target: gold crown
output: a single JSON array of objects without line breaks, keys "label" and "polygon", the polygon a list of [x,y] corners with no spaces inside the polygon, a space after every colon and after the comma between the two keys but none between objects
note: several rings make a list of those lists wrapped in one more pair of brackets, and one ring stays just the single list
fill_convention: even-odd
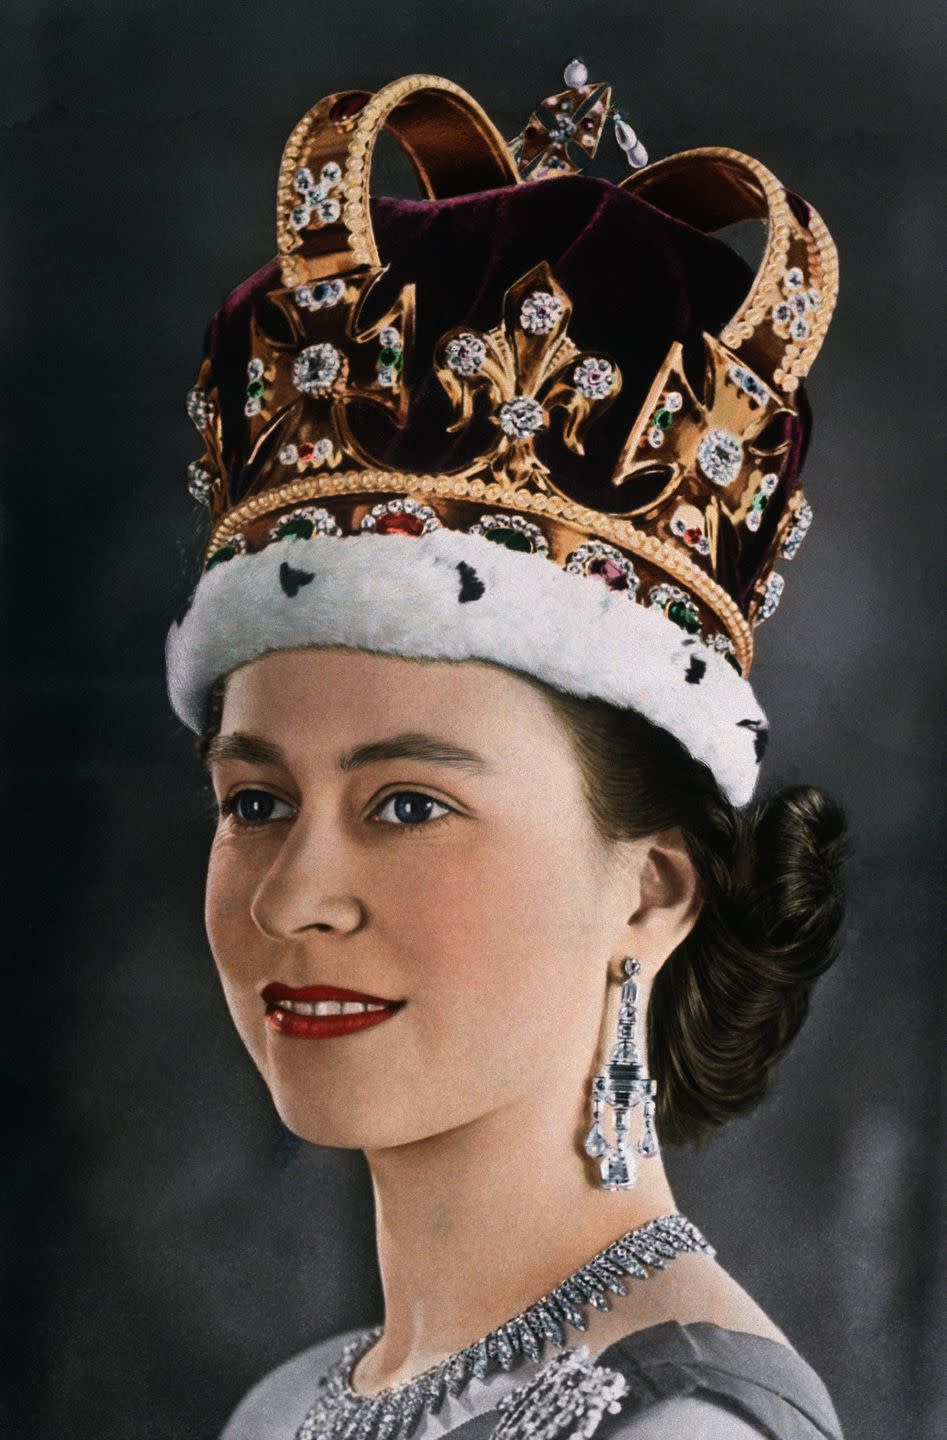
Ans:
[{"label": "gold crown", "polygon": [[[752,630],[774,610],[783,583],[774,563],[793,557],[812,516],[800,486],[789,487],[766,553],[756,558],[749,601],[732,584],[735,561],[754,541],[790,443],[786,421],[797,417],[796,390],[822,345],[838,292],[834,243],[816,212],[788,193],[762,164],[729,148],[702,148],[675,155],[630,174],[620,187],[707,234],[748,218],[767,224],[765,255],[749,294],[718,335],[704,334],[705,366],[701,381],[687,378],[681,344],[672,345],[622,449],[614,474],[615,509],[589,509],[564,492],[536,451],[536,439],[556,424],[567,447],[581,456],[584,434],[619,393],[623,377],[616,357],[577,348],[568,334],[573,304],[547,264],[538,264],[509,288],[494,329],[455,328],[442,335],[432,357],[413,354],[414,286],[405,286],[385,314],[366,325],[359,317],[385,268],[376,245],[368,201],[373,152],[381,130],[390,130],[410,158],[425,197],[440,198],[523,183],[515,157],[524,158],[522,136],[510,148],[473,98],[447,79],[416,74],[369,92],[343,91],[318,102],[293,129],[283,153],[277,192],[277,234],[282,285],[268,294],[289,325],[289,339],[270,334],[253,315],[244,407],[247,432],[241,497],[232,497],[211,357],[205,359],[187,405],[207,449],[190,468],[189,488],[210,508],[211,532],[204,557],[207,568],[276,540],[319,533],[423,533],[439,526],[473,531],[595,577],[641,603],[656,605],[747,674],[752,660]],[[353,401],[373,403],[403,424],[413,373],[432,363],[455,411],[449,428],[464,430],[480,392],[489,408],[491,436],[475,460],[454,471],[412,475],[382,468],[354,434],[347,412]],[[572,114],[593,96],[594,151],[611,95],[584,82],[567,93]],[[721,578],[724,543],[729,571]]]}]

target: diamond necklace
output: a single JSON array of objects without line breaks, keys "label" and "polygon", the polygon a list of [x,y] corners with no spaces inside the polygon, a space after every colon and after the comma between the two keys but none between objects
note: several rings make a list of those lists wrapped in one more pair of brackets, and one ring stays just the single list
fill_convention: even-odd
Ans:
[{"label": "diamond necklace", "polygon": [[381,1324],[361,1332],[346,1344],[340,1356],[318,1380],[318,1396],[296,1432],[295,1440],[400,1440],[412,1434],[425,1411],[436,1412],[446,1395],[460,1396],[472,1376],[482,1379],[498,1366],[507,1372],[523,1359],[538,1360],[547,1340],[561,1347],[566,1344],[566,1326],[582,1331],[589,1327],[581,1308],[587,1302],[602,1311],[609,1311],[607,1292],[626,1295],[622,1274],[648,1279],[647,1265],[658,1269],[688,1250],[714,1256],[715,1250],[683,1214],[676,1211],[631,1230],[592,1257],[550,1291],[509,1320],[416,1377],[366,1396],[352,1390],[351,1377],[355,1364],[383,1333]]}]

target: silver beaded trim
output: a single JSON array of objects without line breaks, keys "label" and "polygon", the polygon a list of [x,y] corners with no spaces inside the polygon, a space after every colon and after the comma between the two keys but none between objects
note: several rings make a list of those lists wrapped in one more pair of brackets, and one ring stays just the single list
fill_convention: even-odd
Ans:
[{"label": "silver beaded trim", "polygon": [[538,1360],[547,1341],[565,1347],[568,1326],[583,1332],[589,1327],[582,1309],[587,1303],[602,1311],[609,1311],[608,1293],[627,1295],[622,1275],[648,1279],[648,1267],[662,1269],[681,1253],[698,1252],[714,1257],[716,1251],[683,1214],[675,1211],[626,1233],[590,1259],[557,1286],[504,1324],[415,1378],[371,1395],[361,1396],[351,1389],[350,1377],[356,1362],[384,1332],[380,1325],[362,1332],[346,1344],[339,1358],[317,1381],[318,1396],[296,1432],[295,1440],[401,1440],[411,1435],[425,1411],[436,1412],[446,1395],[460,1396],[473,1376],[481,1379],[499,1367],[507,1372],[521,1362]]}]

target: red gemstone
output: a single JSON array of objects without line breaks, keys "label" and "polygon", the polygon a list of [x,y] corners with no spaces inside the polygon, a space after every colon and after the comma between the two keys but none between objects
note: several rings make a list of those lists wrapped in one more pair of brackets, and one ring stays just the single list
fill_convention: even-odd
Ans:
[{"label": "red gemstone", "polygon": [[368,92],[351,92],[339,97],[330,108],[329,119],[333,122],[341,122],[352,118],[364,108],[370,98]]},{"label": "red gemstone", "polygon": [[592,561],[588,568],[588,574],[603,581],[610,590],[617,591],[627,590],[629,585],[628,576],[622,567],[616,562],[608,558],[599,558]]},{"label": "red gemstone", "polygon": [[683,537],[688,544],[693,546],[699,543],[702,538],[702,531],[696,527],[689,527],[684,530]]},{"label": "red gemstone", "polygon": [[424,521],[416,515],[404,512],[389,512],[377,518],[375,529],[378,534],[394,534],[415,536],[424,532]]},{"label": "red gemstone", "polygon": [[298,458],[304,462],[307,462],[313,458],[315,448],[313,443],[306,442],[298,446]]}]

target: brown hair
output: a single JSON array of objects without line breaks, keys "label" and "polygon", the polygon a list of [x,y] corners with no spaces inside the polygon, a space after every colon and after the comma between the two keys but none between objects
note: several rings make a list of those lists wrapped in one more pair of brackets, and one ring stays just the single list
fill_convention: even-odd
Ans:
[{"label": "brown hair", "polygon": [[[651,993],[647,1020],[648,1064],[657,1084],[656,1123],[662,1143],[697,1144],[731,1117],[757,1106],[771,1083],[777,1063],[796,1036],[806,1016],[814,981],[835,961],[841,947],[844,899],[841,871],[847,848],[847,822],[843,808],[817,787],[793,784],[737,810],[724,795],[709,767],[694,758],[681,742],[638,712],[564,694],[529,676],[522,677],[542,692],[574,745],[595,825],[606,840],[633,840],[676,827],[699,876],[702,905],[694,928],[659,969]],[[215,682],[198,748],[202,758],[220,723],[226,677]]]}]

